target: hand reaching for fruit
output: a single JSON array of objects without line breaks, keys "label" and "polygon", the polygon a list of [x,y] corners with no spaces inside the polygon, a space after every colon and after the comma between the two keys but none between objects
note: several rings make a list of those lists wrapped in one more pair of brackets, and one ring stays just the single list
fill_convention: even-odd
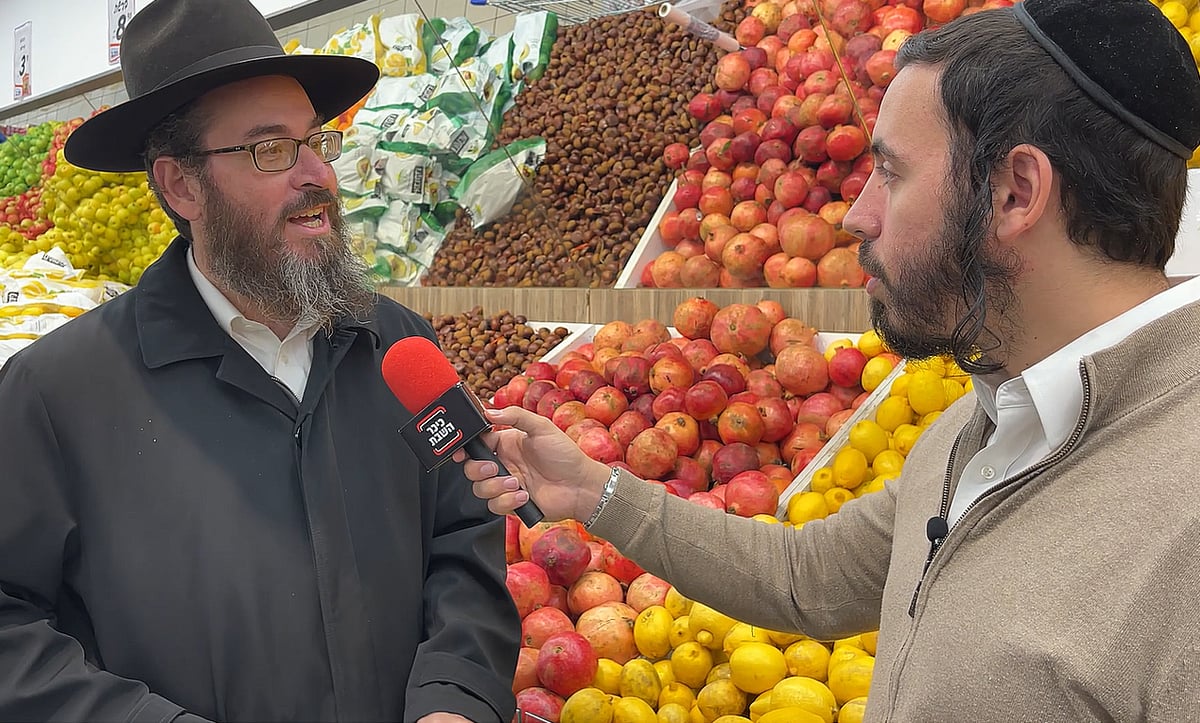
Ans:
[{"label": "hand reaching for fruit", "polygon": [[531,494],[549,522],[569,518],[584,520],[589,518],[597,504],[611,471],[608,466],[587,457],[575,443],[549,419],[517,407],[508,407],[500,410],[487,410],[487,416],[494,425],[512,427],[487,434],[486,441],[511,473],[512,477],[497,477],[495,463],[469,460],[463,451],[456,453],[454,460],[463,463],[466,476],[474,482],[473,490],[476,496],[488,501],[489,508],[496,514],[508,514],[523,504]]}]

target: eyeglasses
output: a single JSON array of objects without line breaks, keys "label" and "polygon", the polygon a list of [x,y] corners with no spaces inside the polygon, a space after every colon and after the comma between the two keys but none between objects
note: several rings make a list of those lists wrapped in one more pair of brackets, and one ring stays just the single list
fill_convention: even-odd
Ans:
[{"label": "eyeglasses", "polygon": [[340,158],[342,147],[342,131],[326,130],[315,133],[304,140],[289,138],[273,138],[249,144],[201,151],[197,151],[194,155],[201,156],[239,152],[250,152],[257,169],[263,172],[280,172],[288,170],[294,166],[298,159],[300,145],[305,145],[312,149],[323,162],[329,163]]}]

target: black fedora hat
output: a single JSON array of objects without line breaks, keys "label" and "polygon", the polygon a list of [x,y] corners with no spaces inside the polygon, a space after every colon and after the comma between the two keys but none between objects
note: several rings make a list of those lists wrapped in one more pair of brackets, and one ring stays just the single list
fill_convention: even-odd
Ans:
[{"label": "black fedora hat", "polygon": [[135,15],[129,23],[121,43],[122,70],[129,100],[92,117],[70,135],[63,151],[70,164],[97,171],[128,172],[144,170],[143,153],[146,136],[166,116],[212,89],[248,78],[273,75],[292,76],[304,87],[317,113],[329,120],[351,107],[370,91],[379,78],[379,70],[371,61],[347,56],[286,54],[266,19],[248,0],[155,0]]}]

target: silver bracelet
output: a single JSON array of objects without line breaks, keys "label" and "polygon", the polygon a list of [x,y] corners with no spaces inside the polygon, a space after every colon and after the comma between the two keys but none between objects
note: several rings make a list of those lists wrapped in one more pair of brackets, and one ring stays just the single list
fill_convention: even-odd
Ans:
[{"label": "silver bracelet", "polygon": [[591,516],[584,524],[585,529],[589,529],[598,518],[615,492],[619,471],[619,467],[613,467],[611,471],[610,476],[603,490],[597,506]]}]

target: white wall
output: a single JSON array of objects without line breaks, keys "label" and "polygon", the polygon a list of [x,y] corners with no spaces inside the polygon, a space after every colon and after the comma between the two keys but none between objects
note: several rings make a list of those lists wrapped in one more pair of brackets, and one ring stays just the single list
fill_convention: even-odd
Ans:
[{"label": "white wall", "polygon": [[[21,127],[53,120],[67,120],[74,117],[87,117],[101,106],[114,105],[127,99],[123,84],[116,83],[58,102],[23,111],[4,111],[14,104],[9,86],[12,73],[12,51],[13,29],[23,21],[9,19],[45,13],[58,16],[59,24],[51,24],[34,22],[34,94],[51,92],[41,74],[45,61],[40,38],[48,35],[70,46],[56,62],[63,64],[69,72],[72,66],[83,67],[84,41],[64,24],[64,18],[78,13],[78,6],[99,6],[99,20],[93,19],[92,35],[97,38],[98,55],[86,53],[93,58],[93,71],[77,70],[72,80],[58,87],[107,71],[107,0],[0,0],[0,123]],[[430,17],[464,17],[495,36],[512,30],[515,16],[493,6],[474,6],[467,0],[363,0],[347,8],[278,30],[277,36],[283,44],[294,37],[307,47],[320,47],[338,30],[366,20],[372,14],[388,16],[422,11]],[[305,4],[308,0],[251,0],[261,9],[270,7],[275,12]],[[50,14],[49,8],[55,5],[61,9]],[[104,63],[98,72],[94,63]],[[147,3],[142,0],[137,4],[139,9]]]}]

